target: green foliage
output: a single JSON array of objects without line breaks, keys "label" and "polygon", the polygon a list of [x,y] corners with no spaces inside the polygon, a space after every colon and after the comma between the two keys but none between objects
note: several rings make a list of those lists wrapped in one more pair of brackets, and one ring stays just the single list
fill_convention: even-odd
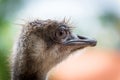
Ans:
[{"label": "green foliage", "polygon": [[13,20],[18,10],[19,11],[22,4],[23,6],[23,0],[0,0],[0,80],[10,80],[10,72],[8,58],[11,52],[12,42],[12,35],[10,35],[10,31],[9,31],[11,27],[11,23]]}]

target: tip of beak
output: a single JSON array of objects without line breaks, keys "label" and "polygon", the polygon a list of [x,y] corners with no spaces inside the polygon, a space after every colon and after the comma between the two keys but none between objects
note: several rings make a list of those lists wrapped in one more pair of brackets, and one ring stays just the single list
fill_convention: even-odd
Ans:
[{"label": "tip of beak", "polygon": [[89,44],[91,45],[89,46],[96,46],[97,42],[96,40],[91,40]]}]

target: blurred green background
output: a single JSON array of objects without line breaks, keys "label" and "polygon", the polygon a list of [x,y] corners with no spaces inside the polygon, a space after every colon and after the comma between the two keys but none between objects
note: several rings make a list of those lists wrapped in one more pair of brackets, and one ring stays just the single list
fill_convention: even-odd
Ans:
[{"label": "blurred green background", "polygon": [[14,31],[11,26],[15,17],[17,12],[21,9],[24,4],[24,1],[20,0],[0,0],[0,80],[10,80],[10,72],[8,59],[10,55],[11,52],[12,54],[13,35],[14,36],[12,33]]},{"label": "blurred green background", "polygon": [[10,72],[8,59],[10,55],[12,52],[12,47],[15,39],[19,31],[19,26],[15,24],[21,24],[28,21],[32,20],[36,18],[41,19],[49,19],[47,18],[61,20],[65,17],[69,19],[70,17],[71,19],[71,23],[77,27],[74,31],[79,34],[90,36],[96,38],[98,42],[98,47],[108,48],[111,49],[115,49],[120,50],[120,1],[118,0],[61,0],[59,1],[53,0],[10,0],[0,0],[0,80],[10,80]]}]

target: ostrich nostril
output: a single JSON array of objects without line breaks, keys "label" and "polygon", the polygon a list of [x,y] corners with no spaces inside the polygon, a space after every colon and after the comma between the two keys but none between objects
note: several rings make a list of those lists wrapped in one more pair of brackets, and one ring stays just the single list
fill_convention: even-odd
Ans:
[{"label": "ostrich nostril", "polygon": [[78,34],[78,38],[81,39],[88,39],[86,37],[80,36]]}]

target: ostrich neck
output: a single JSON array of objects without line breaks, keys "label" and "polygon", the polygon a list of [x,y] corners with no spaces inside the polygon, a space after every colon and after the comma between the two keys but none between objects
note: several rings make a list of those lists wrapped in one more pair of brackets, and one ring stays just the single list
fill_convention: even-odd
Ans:
[{"label": "ostrich neck", "polygon": [[42,59],[37,60],[37,57],[36,60],[33,56],[29,55],[33,52],[31,50],[27,50],[27,49],[23,51],[21,52],[22,51],[18,51],[17,55],[15,57],[15,62],[12,64],[14,64],[13,67],[15,68],[12,69],[13,75],[12,73],[13,80],[45,80],[45,78],[47,74],[47,73],[52,66],[53,68],[52,64],[51,66],[48,64],[47,63],[49,62],[45,63],[47,62]]},{"label": "ostrich neck", "polygon": [[20,47],[15,58],[15,61],[13,67],[14,67],[13,72],[13,80],[45,80],[47,74],[51,68],[55,66],[55,65],[61,61],[60,59],[52,60],[48,58],[42,58],[38,56],[40,55],[30,55],[33,54],[37,54],[39,53],[34,53],[32,50],[28,49],[21,50],[23,49],[21,48]]},{"label": "ostrich neck", "polygon": [[[41,48],[42,43],[38,42],[35,43],[34,39],[33,41],[31,40],[36,38],[23,38],[23,35],[22,38],[20,38],[17,44],[16,48],[14,52],[15,53],[14,56],[12,68],[12,80],[45,80],[46,78],[46,76],[50,69],[56,65],[56,64],[60,62],[65,58],[68,56],[66,55],[65,54],[66,53],[61,54],[58,54],[61,52],[56,48],[55,50],[55,48],[51,50],[46,52],[42,50],[44,48]],[[33,44],[34,42],[34,46]],[[62,55],[64,54],[64,56]]]}]

